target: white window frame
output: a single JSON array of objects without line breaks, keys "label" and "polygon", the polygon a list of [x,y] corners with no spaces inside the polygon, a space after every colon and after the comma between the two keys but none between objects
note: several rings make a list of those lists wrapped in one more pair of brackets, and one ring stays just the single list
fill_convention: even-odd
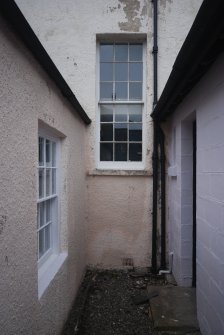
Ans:
[{"label": "white window frame", "polygon": [[[146,68],[146,41],[141,39],[141,40],[132,39],[124,40],[120,40],[115,38],[112,40],[110,39],[97,42],[97,67],[96,85],[97,91],[97,102],[96,129],[96,165],[97,169],[102,170],[144,170],[145,166],[146,156],[145,130],[146,126]],[[143,47],[143,60],[142,58],[143,66],[142,94],[142,100],[137,100],[125,101],[121,100],[115,101],[100,100],[100,43],[108,43],[141,43]],[[117,104],[115,105],[121,104],[128,105],[135,104],[142,105],[142,161],[138,162],[122,161],[100,161],[100,104],[108,105]]]},{"label": "white window frame", "polygon": [[[60,252],[60,228],[59,224],[60,220],[60,182],[59,184],[60,176],[60,139],[52,134],[48,129],[40,128],[38,134],[38,156],[39,154],[39,137],[52,141],[56,143],[56,193],[53,195],[43,197],[39,200],[39,159],[37,159],[38,163],[38,167],[37,198],[37,204],[44,201],[51,199],[54,201],[52,213],[52,235],[51,246],[49,250],[41,257],[39,258],[39,252],[38,235],[37,231],[37,254],[38,274],[38,298],[40,299],[46,289],[57,273],[67,257],[67,252]],[[38,221],[38,214],[37,219]]]}]

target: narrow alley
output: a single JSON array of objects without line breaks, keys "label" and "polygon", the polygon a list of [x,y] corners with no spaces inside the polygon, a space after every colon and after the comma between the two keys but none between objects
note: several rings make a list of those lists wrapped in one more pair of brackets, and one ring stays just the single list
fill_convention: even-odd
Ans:
[{"label": "narrow alley", "polygon": [[193,0],[185,1],[163,0],[32,0],[0,0],[0,140],[1,144],[0,157],[0,335],[224,335],[224,330],[224,69],[224,0]]},{"label": "narrow alley", "polygon": [[[78,295],[63,331],[61,335],[125,335],[176,334],[191,334],[198,335],[200,334],[196,319],[196,314],[192,303],[188,304],[186,301],[186,294],[181,292],[174,282],[168,281],[162,276],[154,276],[147,273],[128,271],[102,271],[88,271],[85,277]],[[175,290],[174,297],[169,297],[166,293],[166,303],[163,302],[164,290],[171,291]],[[168,305],[170,310],[164,310],[160,305],[160,295],[163,306]],[[173,301],[177,302],[177,309],[173,308]],[[162,318],[158,314],[158,309],[163,313]]]}]

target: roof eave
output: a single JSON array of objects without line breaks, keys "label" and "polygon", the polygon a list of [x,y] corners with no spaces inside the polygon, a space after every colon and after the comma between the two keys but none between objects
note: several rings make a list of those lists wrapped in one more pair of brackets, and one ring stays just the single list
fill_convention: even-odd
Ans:
[{"label": "roof eave", "polygon": [[91,120],[82,107],[67,83],[59,71],[46,51],[36,35],[18,7],[14,0],[0,0],[0,9],[1,13],[6,20],[11,24],[21,39],[32,53],[37,60],[50,77],[55,83],[62,93],[68,100],[71,105],[72,105],[74,114],[78,114],[85,123],[86,124],[90,124]]},{"label": "roof eave", "polygon": [[220,35],[220,33],[224,31],[224,25],[223,16],[224,4],[223,0],[204,0],[204,1],[201,7],[182,47],[177,57],[170,75],[160,98],[151,115],[153,119],[159,122],[163,121],[171,114],[172,114],[178,105],[196,84],[204,74],[212,63],[222,48],[213,51],[213,61],[209,61],[212,49],[216,43]]}]

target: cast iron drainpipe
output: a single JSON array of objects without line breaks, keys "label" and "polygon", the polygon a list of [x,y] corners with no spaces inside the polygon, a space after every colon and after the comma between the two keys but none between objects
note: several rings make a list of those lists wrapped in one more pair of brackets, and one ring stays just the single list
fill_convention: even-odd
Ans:
[{"label": "cast iron drainpipe", "polygon": [[[151,269],[152,273],[157,273],[157,201],[158,179],[158,125],[154,119],[154,129],[153,152],[153,202],[152,225],[152,256],[151,265],[152,265]],[[152,0],[153,6],[154,6],[153,25],[154,36],[153,41],[153,77],[154,95],[153,108],[157,103],[157,85],[158,87],[157,80],[157,56],[158,52],[157,37],[157,19],[158,5],[157,0]]]},{"label": "cast iron drainpipe", "polygon": [[151,269],[152,273],[156,274],[157,272],[157,199],[158,179],[158,126],[156,122],[154,120],[154,132],[153,147],[154,145],[153,152],[153,202],[152,223],[152,256],[151,265],[152,265]]},{"label": "cast iron drainpipe", "polygon": [[[158,171],[160,170],[161,188],[161,251],[160,270],[164,270],[166,267],[166,200],[165,177],[166,179],[165,170],[165,157],[164,138],[164,134],[162,130],[158,124],[156,120],[154,120],[154,141],[153,164],[153,220],[152,243],[152,260],[152,272],[157,274],[157,223],[158,217],[157,212],[158,208],[157,207],[158,195],[157,190],[158,192],[158,179],[159,175]],[[158,152],[158,148],[160,148],[160,158]]]},{"label": "cast iron drainpipe", "polygon": [[[164,138],[164,134],[162,130],[154,118],[154,133],[153,156],[153,209],[152,232],[152,272],[157,274],[157,223],[158,217],[157,213],[158,199],[158,167],[159,169],[158,160],[158,148],[160,145],[160,161],[161,195],[161,254],[160,269],[166,269],[166,211],[165,204],[166,200],[165,187],[165,157]],[[158,99],[158,64],[157,60],[158,50],[158,0],[152,0],[154,8],[153,23],[154,38],[153,43],[153,72],[154,96],[153,107],[155,107],[157,103]]]},{"label": "cast iron drainpipe", "polygon": [[165,185],[166,187],[165,162],[165,154],[164,141],[165,139],[164,134],[160,126],[159,128],[159,132],[160,152],[160,158],[161,188],[161,265],[161,269],[165,269],[166,267],[166,190]]}]

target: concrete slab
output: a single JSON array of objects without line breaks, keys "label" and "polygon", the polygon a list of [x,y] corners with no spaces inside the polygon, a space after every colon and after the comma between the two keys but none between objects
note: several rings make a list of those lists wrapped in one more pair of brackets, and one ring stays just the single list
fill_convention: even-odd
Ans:
[{"label": "concrete slab", "polygon": [[196,333],[200,334],[199,327],[197,319],[196,306],[196,292],[194,288],[187,288],[175,286],[149,286],[148,289],[149,294],[155,290],[158,292],[158,296],[150,299],[150,307],[152,315],[152,321],[154,326],[154,330],[162,334],[177,334],[187,334]]}]

